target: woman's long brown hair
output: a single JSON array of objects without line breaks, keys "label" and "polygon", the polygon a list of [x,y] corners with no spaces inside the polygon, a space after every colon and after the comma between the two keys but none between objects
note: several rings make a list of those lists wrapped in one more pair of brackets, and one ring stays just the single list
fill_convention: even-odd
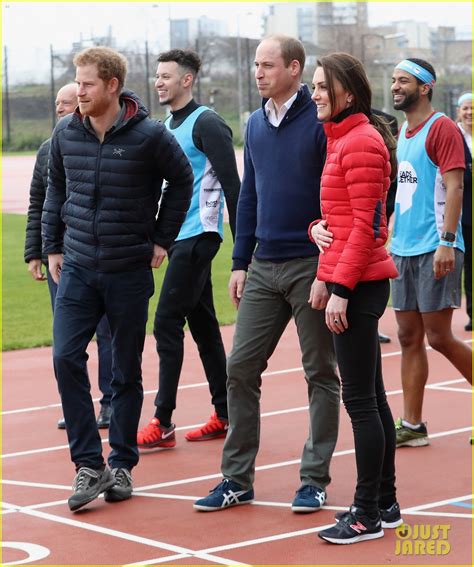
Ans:
[{"label": "woman's long brown hair", "polygon": [[322,56],[317,62],[317,66],[323,67],[330,102],[333,110],[336,106],[336,101],[334,85],[334,79],[338,80],[346,91],[350,92],[353,98],[353,103],[351,107],[354,113],[362,113],[366,115],[373,126],[381,135],[390,154],[391,174],[391,180],[395,179],[397,172],[397,163],[396,152],[397,142],[391,131],[388,123],[380,116],[373,114],[371,109],[372,95],[371,87],[362,63],[356,58],[350,54],[341,52]]}]

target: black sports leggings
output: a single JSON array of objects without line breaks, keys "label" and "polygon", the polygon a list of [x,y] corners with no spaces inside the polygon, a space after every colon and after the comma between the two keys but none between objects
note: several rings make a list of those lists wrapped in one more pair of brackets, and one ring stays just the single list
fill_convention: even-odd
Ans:
[{"label": "black sports leggings", "polygon": [[334,334],[334,342],[342,385],[342,398],[352,423],[355,447],[357,471],[357,484],[353,504],[370,514],[374,514],[378,508],[387,508],[396,501],[395,476],[395,452],[396,442],[393,418],[387,400],[383,382],[380,347],[378,337],[378,321],[385,309],[389,298],[390,289],[389,280],[361,282],[354,289],[349,299],[347,313],[349,328],[343,333],[338,335]]}]

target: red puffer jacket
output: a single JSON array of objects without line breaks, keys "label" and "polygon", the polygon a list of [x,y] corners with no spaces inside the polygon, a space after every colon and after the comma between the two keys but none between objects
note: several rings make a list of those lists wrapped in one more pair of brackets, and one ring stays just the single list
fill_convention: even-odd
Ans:
[{"label": "red puffer jacket", "polygon": [[321,180],[321,208],[323,217],[328,223],[327,227],[334,235],[332,245],[320,255],[317,276],[322,281],[336,283],[353,289],[359,281],[371,281],[397,277],[398,273],[392,259],[388,254],[384,245],[387,239],[386,199],[390,181],[390,170],[389,153],[381,136],[363,113],[351,115],[339,123],[326,123],[324,127],[327,137],[327,157]]}]

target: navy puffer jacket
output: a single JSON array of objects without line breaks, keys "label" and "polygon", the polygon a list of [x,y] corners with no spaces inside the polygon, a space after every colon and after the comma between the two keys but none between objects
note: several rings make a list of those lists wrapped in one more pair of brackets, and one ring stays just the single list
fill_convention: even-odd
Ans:
[{"label": "navy puffer jacket", "polygon": [[[132,270],[150,265],[154,242],[167,249],[177,236],[190,204],[193,184],[193,173],[187,157],[175,139],[161,122],[148,119],[148,112],[133,93],[125,90],[121,95],[121,103],[126,105],[125,117],[121,123],[107,132],[102,143],[85,125],[79,111],[65,117],[57,124],[51,139],[48,185],[42,218],[43,249],[46,254],[62,253],[64,244],[65,259],[87,268],[102,272],[115,272]],[[168,183],[162,192],[163,179]]]},{"label": "navy puffer jacket", "polygon": [[[24,258],[26,263],[32,260],[41,259],[42,255],[41,228],[41,219],[47,184],[48,170],[48,157],[50,145],[50,139],[46,139],[41,145],[37,153],[33,174],[30,186],[30,192],[29,203],[27,219]],[[42,260],[47,262],[47,257]]]}]

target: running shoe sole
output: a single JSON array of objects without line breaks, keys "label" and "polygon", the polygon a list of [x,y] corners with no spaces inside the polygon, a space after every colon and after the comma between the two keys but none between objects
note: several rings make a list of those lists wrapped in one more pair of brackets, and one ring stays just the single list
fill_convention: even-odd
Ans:
[{"label": "running shoe sole", "polygon": [[243,501],[242,502],[238,502],[226,505],[227,506],[218,507],[214,507],[195,504],[193,505],[194,509],[206,512],[218,511],[236,506],[248,504],[252,503],[255,500],[253,499],[249,500]]},{"label": "running shoe sole", "polygon": [[323,536],[318,532],[318,536],[325,541],[335,544],[351,544],[367,540],[371,540],[380,538],[384,536],[384,531],[382,530],[376,533],[370,534],[363,534],[350,538],[345,539],[341,539]]},{"label": "running shoe sole", "polygon": [[75,501],[73,497],[68,500],[68,504],[71,511],[76,511],[96,499],[99,495],[107,490],[112,487],[115,483],[115,479],[112,480],[104,484],[101,488],[99,492],[92,495],[87,499],[79,501]]},{"label": "running shoe sole", "polygon": [[418,447],[425,446],[429,445],[429,441],[427,437],[422,437],[424,438],[412,439],[408,440],[397,443],[397,447],[409,446],[410,447]]},{"label": "running shoe sole", "polygon": [[227,436],[227,432],[221,432],[223,433],[215,434],[210,434],[201,436],[197,438],[189,438],[185,435],[185,439],[190,442],[196,442],[212,440],[217,439],[224,438]]}]

